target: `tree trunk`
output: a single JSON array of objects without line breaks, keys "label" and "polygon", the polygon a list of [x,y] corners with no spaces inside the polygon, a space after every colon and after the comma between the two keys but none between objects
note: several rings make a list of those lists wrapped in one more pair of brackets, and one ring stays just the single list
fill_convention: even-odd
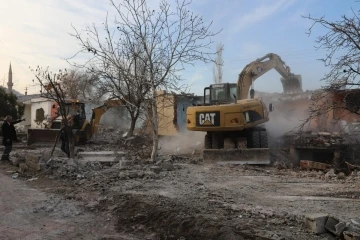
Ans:
[{"label": "tree trunk", "polygon": [[138,109],[132,112],[129,111],[130,116],[131,120],[130,127],[128,131],[126,136],[128,137],[133,136],[134,131],[136,126],[136,123],[139,117],[140,113],[140,106],[136,108]]},{"label": "tree trunk", "polygon": [[134,132],[137,119],[136,118],[132,118],[131,120],[130,127],[128,131],[126,136],[128,137],[133,136],[133,132]]},{"label": "tree trunk", "polygon": [[151,155],[151,159],[154,161],[156,159],[158,152],[158,117],[156,100],[156,89],[154,85],[152,87],[153,94],[153,98],[151,103],[152,113],[152,119],[151,124],[152,122],[153,138],[153,146]]},{"label": "tree trunk", "polygon": [[56,137],[53,147],[51,152],[50,157],[52,157],[56,146],[58,142],[61,132],[62,129],[60,129],[60,130]]}]

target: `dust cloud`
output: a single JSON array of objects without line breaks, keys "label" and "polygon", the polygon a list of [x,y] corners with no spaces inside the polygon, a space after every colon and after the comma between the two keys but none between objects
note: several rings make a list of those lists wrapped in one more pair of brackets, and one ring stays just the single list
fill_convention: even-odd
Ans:
[{"label": "dust cloud", "polygon": [[207,132],[186,131],[176,136],[163,136],[159,138],[159,142],[160,152],[165,153],[173,153],[184,154],[191,153],[196,149],[202,148],[204,143],[204,137],[206,133]]},{"label": "dust cloud", "polygon": [[292,111],[278,109],[270,113],[269,114],[269,120],[265,125],[266,128],[269,136],[273,138],[278,138],[291,131],[297,131],[303,122],[305,118],[305,114],[300,111],[296,112]]},{"label": "dust cloud", "polygon": [[[131,119],[127,109],[126,108],[122,106],[117,106],[119,107],[114,107],[110,109],[102,115],[100,122],[100,124],[106,126],[110,126],[127,130],[131,124]],[[137,120],[135,128],[140,129],[144,123],[144,121],[145,117],[141,114]]]}]

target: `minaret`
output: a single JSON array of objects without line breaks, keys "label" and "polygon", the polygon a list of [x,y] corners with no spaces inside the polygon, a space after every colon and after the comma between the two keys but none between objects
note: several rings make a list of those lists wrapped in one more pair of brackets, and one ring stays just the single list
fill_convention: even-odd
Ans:
[{"label": "minaret", "polygon": [[10,64],[8,76],[8,84],[7,82],[8,89],[11,93],[12,91],[13,84],[12,79],[12,74],[11,61]]}]

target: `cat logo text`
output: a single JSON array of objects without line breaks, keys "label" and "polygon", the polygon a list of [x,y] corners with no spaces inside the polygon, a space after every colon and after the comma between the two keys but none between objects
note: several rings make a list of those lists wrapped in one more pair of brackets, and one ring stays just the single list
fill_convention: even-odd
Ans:
[{"label": "cat logo text", "polygon": [[197,120],[197,122],[196,120],[198,126],[219,126],[219,118],[220,120],[219,112],[201,112],[196,114]]}]

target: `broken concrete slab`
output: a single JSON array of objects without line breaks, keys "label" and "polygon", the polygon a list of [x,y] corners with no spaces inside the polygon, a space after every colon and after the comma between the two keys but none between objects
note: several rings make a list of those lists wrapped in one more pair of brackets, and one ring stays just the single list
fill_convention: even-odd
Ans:
[{"label": "broken concrete slab", "polygon": [[347,225],[345,221],[343,221],[338,218],[333,216],[329,216],[326,222],[325,227],[327,230],[334,234],[338,236],[341,236],[345,229]]},{"label": "broken concrete slab", "polygon": [[347,240],[360,240],[360,233],[349,231],[344,231],[343,234],[344,239]]},{"label": "broken concrete slab", "polygon": [[125,152],[120,152],[122,151],[116,152],[118,151],[101,151],[97,152],[80,152],[78,153],[78,157],[80,162],[99,162],[104,163],[117,162],[119,161],[119,157],[125,156]]},{"label": "broken concrete slab", "polygon": [[316,233],[314,234],[319,234],[327,232],[326,228],[325,230],[325,225],[327,221],[328,217],[328,214],[315,213],[313,214],[309,214],[305,216],[305,224],[311,232]]}]

